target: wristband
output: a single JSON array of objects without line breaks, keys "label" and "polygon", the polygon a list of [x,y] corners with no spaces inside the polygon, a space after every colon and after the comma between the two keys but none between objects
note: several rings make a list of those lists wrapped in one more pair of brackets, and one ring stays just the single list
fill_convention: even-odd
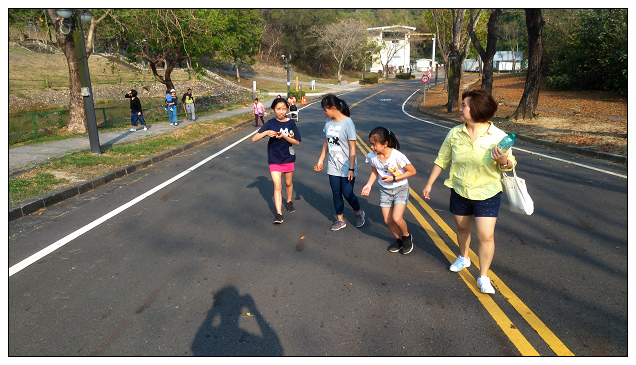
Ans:
[{"label": "wristband", "polygon": [[396,176],[393,176],[393,182],[397,182]]},{"label": "wristband", "polygon": [[507,160],[505,165],[500,165],[502,169],[503,168],[507,168],[508,166],[508,162]]},{"label": "wristband", "polygon": [[356,171],[354,169],[350,168],[349,167],[348,171]]}]

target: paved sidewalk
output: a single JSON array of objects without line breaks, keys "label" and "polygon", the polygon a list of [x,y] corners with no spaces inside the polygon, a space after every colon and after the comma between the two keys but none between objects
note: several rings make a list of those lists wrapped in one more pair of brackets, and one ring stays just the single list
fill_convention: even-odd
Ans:
[{"label": "paved sidewalk", "polygon": [[[90,149],[88,134],[81,136],[58,141],[21,146],[9,148],[9,177],[28,171],[37,166],[65,156],[71,154]],[[131,132],[127,129],[105,132],[99,131],[99,140],[102,150],[116,146],[128,144],[159,135],[166,134],[195,122],[181,120],[178,126],[170,126],[167,120],[154,124],[148,123],[148,130],[139,129],[135,132]],[[198,117],[196,122],[200,122],[253,112],[252,105],[244,108]],[[322,93],[306,93],[308,99],[318,98],[328,93],[337,93],[362,87],[356,83],[339,86]],[[262,101],[266,107],[274,100],[275,95],[267,100]]]}]

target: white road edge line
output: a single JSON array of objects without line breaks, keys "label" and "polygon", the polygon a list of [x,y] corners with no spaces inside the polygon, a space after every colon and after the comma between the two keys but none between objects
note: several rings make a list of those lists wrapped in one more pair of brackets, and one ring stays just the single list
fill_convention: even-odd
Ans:
[{"label": "white road edge line", "polygon": [[179,174],[150,190],[136,198],[103,216],[99,218],[50,245],[9,268],[9,277],[10,277],[75,239],[111,218],[136,204],[160,190],[176,181],[232,148],[239,144],[257,132],[253,132],[227,147],[210,156]]},{"label": "white road edge line", "polygon": [[[547,155],[540,153],[534,152],[519,148],[515,147],[514,146],[514,150],[536,155],[546,158],[555,160],[574,165],[604,173],[624,178],[627,178],[627,175],[625,175],[605,170],[590,166],[575,162],[570,161]],[[423,122],[444,128],[451,129],[450,127],[429,121],[413,116],[407,113],[405,109],[405,106],[408,101],[415,93],[420,92],[417,90],[406,99],[402,105],[402,110],[405,115]]]}]

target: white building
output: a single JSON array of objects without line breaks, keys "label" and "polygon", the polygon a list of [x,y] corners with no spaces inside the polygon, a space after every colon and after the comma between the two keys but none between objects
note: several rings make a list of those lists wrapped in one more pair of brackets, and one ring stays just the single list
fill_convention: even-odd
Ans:
[{"label": "white building", "polygon": [[411,65],[410,54],[410,46],[409,35],[415,31],[416,27],[411,27],[399,25],[369,28],[367,30],[372,38],[380,45],[382,49],[380,53],[380,60],[376,60],[371,64],[370,72],[382,72],[383,64],[387,65],[387,58],[392,57],[388,62],[389,68],[398,71],[401,69],[405,72]]},{"label": "white building", "polygon": [[493,70],[498,72],[505,71],[513,71],[513,63],[514,65],[514,70],[518,71],[521,70],[521,67],[523,59],[523,51],[512,52],[514,51],[499,51],[494,54],[493,60]]}]

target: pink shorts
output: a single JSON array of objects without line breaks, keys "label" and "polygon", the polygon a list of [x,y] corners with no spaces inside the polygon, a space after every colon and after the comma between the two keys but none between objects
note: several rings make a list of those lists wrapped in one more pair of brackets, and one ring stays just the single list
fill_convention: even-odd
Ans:
[{"label": "pink shorts", "polygon": [[293,172],[294,170],[294,163],[292,162],[293,163],[277,164],[271,164],[269,165],[270,169],[270,172]]}]

